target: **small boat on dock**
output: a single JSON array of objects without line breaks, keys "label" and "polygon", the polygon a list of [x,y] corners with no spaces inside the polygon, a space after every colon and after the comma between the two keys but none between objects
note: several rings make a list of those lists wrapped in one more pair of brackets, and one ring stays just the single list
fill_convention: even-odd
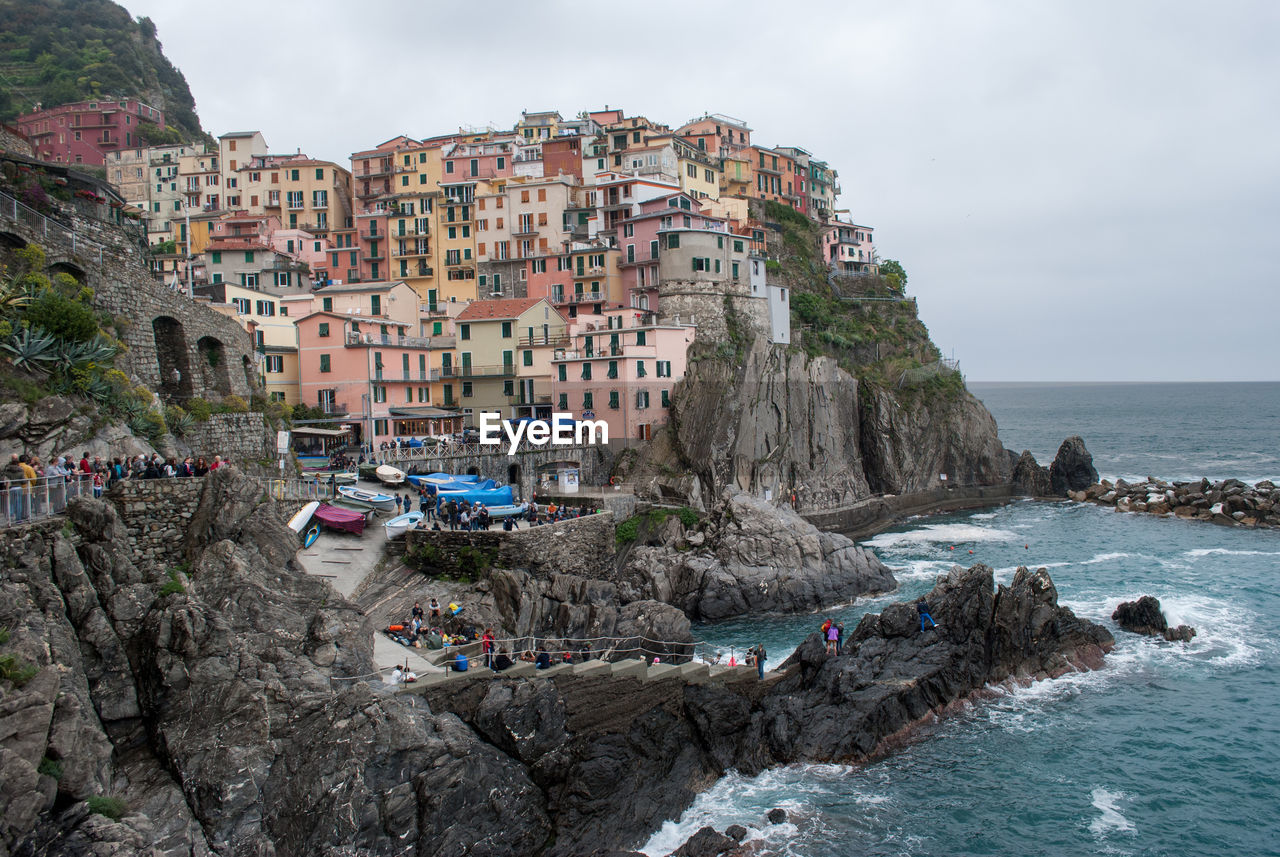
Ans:
[{"label": "small boat on dock", "polygon": [[326,504],[321,504],[315,513],[315,518],[329,528],[358,534],[362,533],[366,522],[365,514],[356,510],[342,508]]},{"label": "small boat on dock", "polygon": [[307,503],[292,517],[288,523],[288,527],[297,533],[302,533],[306,528],[308,523],[321,504],[317,501],[312,501]]},{"label": "small boat on dock", "polygon": [[412,511],[391,519],[383,524],[388,539],[402,538],[408,530],[414,527],[425,517],[421,511]]},{"label": "small boat on dock", "polygon": [[338,486],[337,493],[349,503],[361,505],[366,508],[381,511],[392,511],[396,505],[394,495],[365,490],[354,486]]},{"label": "small boat on dock", "polygon": [[384,484],[392,486],[402,485],[405,481],[405,473],[397,468],[385,464],[375,468],[375,477]]}]

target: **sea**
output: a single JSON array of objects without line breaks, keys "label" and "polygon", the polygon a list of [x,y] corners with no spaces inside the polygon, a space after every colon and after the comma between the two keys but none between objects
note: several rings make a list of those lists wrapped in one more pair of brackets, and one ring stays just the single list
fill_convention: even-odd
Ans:
[{"label": "sea", "polygon": [[[638,848],[651,856],[667,854],[703,826],[745,825],[759,854],[822,857],[844,855],[1280,855],[1280,531],[1250,531],[1066,502],[1020,501],[998,507],[908,520],[865,541],[897,574],[897,592],[808,614],[761,616],[694,627],[705,647],[727,654],[763,642],[775,667],[829,615],[852,629],[863,614],[926,592],[954,564],[986,563],[1007,583],[1019,565],[1049,568],[1062,604],[1112,630],[1117,642],[1103,669],[998,692],[922,729],[909,745],[884,759],[862,766],[798,764],[747,777],[732,771]],[[1065,436],[1081,434],[1102,477],[1280,481],[1280,383],[1114,384],[970,384],[997,419],[1003,444],[1048,464]],[[1172,643],[1122,632],[1109,618],[1117,604],[1147,594],[1158,596],[1171,623],[1194,625],[1199,633],[1190,644]],[[774,806],[788,811],[787,823],[769,827],[762,816]]]}]

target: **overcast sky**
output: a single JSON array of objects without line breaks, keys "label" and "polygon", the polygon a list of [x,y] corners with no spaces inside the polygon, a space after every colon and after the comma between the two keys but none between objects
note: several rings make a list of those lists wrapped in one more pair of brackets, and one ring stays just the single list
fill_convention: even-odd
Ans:
[{"label": "overcast sky", "polygon": [[1064,0],[1056,2],[778,2],[468,3],[323,0],[123,0],[132,13],[153,18],[167,55],[187,76],[203,125],[213,133],[261,129],[274,152],[299,150],[349,166],[349,154],[402,133],[414,138],[455,131],[461,125],[511,126],[523,110],[557,109],[566,116],[608,105],[676,126],[707,111],[745,118],[761,144],[802,146],[838,168],[843,192],[838,204],[875,229],[880,256],[902,260],[923,318],[943,352],[958,358],[969,380],[1279,380],[1280,358],[1280,3]]}]

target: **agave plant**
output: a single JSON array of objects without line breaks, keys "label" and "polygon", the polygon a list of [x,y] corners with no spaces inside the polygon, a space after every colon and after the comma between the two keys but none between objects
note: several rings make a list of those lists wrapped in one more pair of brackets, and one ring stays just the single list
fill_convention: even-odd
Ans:
[{"label": "agave plant", "polygon": [[50,364],[56,362],[58,341],[39,327],[28,327],[20,330],[0,343],[0,349],[9,354],[14,367],[45,374],[49,371]]},{"label": "agave plant", "polygon": [[166,414],[166,423],[170,432],[177,437],[184,437],[187,433],[195,424],[195,419],[191,414],[183,412],[181,413],[172,415]]},{"label": "agave plant", "polygon": [[95,375],[89,382],[84,391],[85,395],[99,405],[103,405],[109,402],[114,393],[114,387],[100,375]]}]

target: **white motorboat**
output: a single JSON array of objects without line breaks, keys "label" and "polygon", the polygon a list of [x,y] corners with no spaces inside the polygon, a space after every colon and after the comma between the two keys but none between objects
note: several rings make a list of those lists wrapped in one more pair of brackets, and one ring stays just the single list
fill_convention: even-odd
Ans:
[{"label": "white motorboat", "polygon": [[359,505],[365,508],[375,509],[381,511],[391,511],[396,507],[395,496],[378,492],[364,490],[354,486],[338,486],[337,493],[351,503]]},{"label": "white motorboat", "polygon": [[396,486],[403,484],[406,477],[404,472],[390,465],[383,464],[376,468],[375,473],[376,478],[381,482],[387,485]]},{"label": "white motorboat", "polygon": [[391,519],[383,525],[388,539],[402,538],[408,530],[415,527],[425,517],[421,511],[412,511]]}]

